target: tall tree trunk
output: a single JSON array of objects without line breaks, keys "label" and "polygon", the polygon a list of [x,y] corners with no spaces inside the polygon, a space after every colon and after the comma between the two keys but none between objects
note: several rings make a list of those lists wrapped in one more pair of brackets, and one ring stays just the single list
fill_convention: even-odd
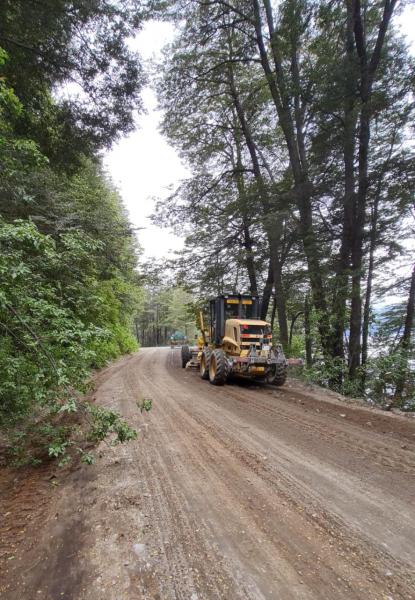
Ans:
[{"label": "tall tree trunk", "polygon": [[293,316],[291,320],[289,336],[289,342],[288,346],[290,354],[291,354],[292,350],[292,341],[295,323],[300,316],[304,314],[304,312],[303,311],[299,311],[294,315]]},{"label": "tall tree trunk", "polygon": [[247,213],[247,201],[243,171],[241,145],[239,137],[235,128],[235,134],[234,136],[236,148],[236,163],[235,167],[236,183],[238,191],[239,203],[240,211],[242,215],[243,231],[243,244],[245,251],[245,263],[250,283],[250,290],[252,294],[257,294],[258,290],[256,273],[252,240],[250,232],[249,221]]},{"label": "tall tree trunk", "polygon": [[355,379],[361,362],[362,303],[361,292],[361,287],[363,264],[363,257],[364,229],[366,213],[366,202],[368,183],[368,154],[370,138],[370,125],[369,108],[367,104],[363,104],[359,127],[359,181],[356,202],[356,207],[353,231],[353,240],[351,257],[352,267],[352,287],[349,344],[349,375],[351,379]]},{"label": "tall tree trunk", "polygon": [[[362,366],[366,366],[368,355],[368,342],[369,336],[370,314],[372,290],[372,286],[374,270],[374,257],[377,239],[377,231],[378,209],[379,195],[375,199],[372,212],[371,223],[369,258],[365,299],[363,313],[362,345],[362,355],[361,362]],[[364,374],[362,374],[363,380],[364,378]]]},{"label": "tall tree trunk", "polygon": [[414,264],[412,273],[409,293],[408,297],[408,301],[405,320],[404,331],[401,340],[401,346],[407,349],[410,345],[411,341],[411,337],[414,321],[415,297],[415,266]]},{"label": "tall tree trunk", "polygon": [[358,182],[353,228],[352,261],[352,290],[349,347],[349,377],[355,380],[361,361],[362,300],[361,295],[361,288],[363,257],[364,226],[365,222],[368,184],[368,158],[370,138],[370,129],[372,114],[371,104],[373,85],[379,65],[386,34],[397,0],[384,0],[384,7],[376,41],[372,54],[368,56],[364,16],[362,16],[362,8],[360,0],[346,0],[346,4],[352,12],[354,28],[354,37],[358,59],[360,64],[360,86],[361,108],[359,124]]},{"label": "tall tree trunk", "polygon": [[250,290],[251,294],[256,295],[258,292],[256,273],[254,258],[252,239],[250,233],[249,227],[246,221],[246,217],[243,217],[243,229],[245,256],[245,262],[250,284]]},{"label": "tall tree trunk", "polygon": [[415,301],[415,264],[413,268],[409,292],[408,299],[404,329],[402,337],[400,341],[400,348],[402,355],[402,363],[395,391],[394,399],[395,403],[399,403],[401,401],[403,392],[405,388],[406,379],[408,370],[408,357],[411,346],[411,337],[414,323]]},{"label": "tall tree trunk", "polygon": [[286,301],[285,292],[283,284],[282,271],[282,266],[277,255],[274,259],[274,275],[275,297],[275,302],[277,309],[279,329],[280,341],[283,346],[284,350],[288,350],[288,331],[286,309]]},{"label": "tall tree trunk", "polygon": [[[348,296],[348,288],[351,252],[353,236],[353,219],[355,196],[355,175],[354,170],[356,123],[357,116],[355,107],[356,101],[355,93],[357,89],[354,43],[353,31],[354,23],[353,14],[349,3],[347,9],[346,41],[345,48],[345,63],[346,87],[349,92],[345,99],[344,108],[344,132],[343,141],[344,184],[343,216],[341,242],[336,273],[335,291],[333,305],[333,356],[340,359],[344,359],[344,335],[346,316],[346,303]],[[341,379],[342,377],[341,371],[338,372]]]},{"label": "tall tree trunk", "polygon": [[299,228],[307,263],[314,305],[321,315],[318,326],[324,355],[328,358],[332,353],[329,319],[327,319],[327,302],[321,272],[318,246],[313,227],[313,220],[311,199],[312,195],[312,186],[308,175],[304,149],[304,140],[300,122],[296,122],[297,130],[296,132],[290,107],[292,99],[289,94],[282,67],[282,59],[279,53],[277,35],[273,22],[271,0],[263,0],[271,44],[271,53],[274,66],[274,71],[271,67],[268,55],[268,51],[263,37],[261,12],[259,0],[252,0],[254,25],[261,63],[279,119],[286,143],[290,162],[290,166],[294,181],[294,196],[300,216],[300,223]]},{"label": "tall tree trunk", "polygon": [[273,332],[275,322],[275,318],[277,309],[277,299],[275,293],[273,296],[273,301],[271,317],[271,328]]},{"label": "tall tree trunk", "polygon": [[[270,257],[274,274],[274,280],[276,296],[276,301],[281,342],[285,348],[288,343],[288,333],[286,311],[286,302],[282,278],[282,264],[280,254],[280,244],[279,240],[283,225],[282,217],[277,215],[271,224],[267,222],[264,225],[268,237],[270,252]],[[228,78],[230,91],[234,105],[250,156],[253,170],[265,216],[269,218],[272,208],[266,183],[262,174],[255,143],[253,138],[252,133],[239,97],[235,82],[232,63],[228,69]]]},{"label": "tall tree trunk", "polygon": [[[374,259],[377,242],[377,235],[378,215],[379,205],[383,181],[392,155],[396,140],[396,132],[394,131],[392,136],[388,155],[383,165],[379,176],[371,213],[370,243],[369,244],[369,257],[367,279],[364,308],[363,313],[362,346],[362,367],[366,364],[368,356],[368,341],[369,335],[370,313],[372,290],[372,286],[374,271]],[[364,370],[362,374],[363,380],[363,388],[364,386],[365,374]]]},{"label": "tall tree trunk", "polygon": [[266,320],[268,314],[269,304],[271,298],[274,280],[274,276],[273,265],[270,257],[267,277],[263,291],[261,305],[260,316],[262,320]]},{"label": "tall tree trunk", "polygon": [[306,295],[304,303],[304,324],[305,342],[306,360],[306,364],[307,368],[312,368],[312,339],[311,335],[310,312],[310,305],[308,295]]}]

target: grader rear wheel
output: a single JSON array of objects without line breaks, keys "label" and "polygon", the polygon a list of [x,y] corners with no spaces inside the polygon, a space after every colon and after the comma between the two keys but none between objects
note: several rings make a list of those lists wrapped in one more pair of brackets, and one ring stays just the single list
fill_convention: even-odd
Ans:
[{"label": "grader rear wheel", "polygon": [[181,354],[182,368],[185,368],[189,360],[190,361],[192,357],[192,355],[188,345],[184,345],[181,349]]},{"label": "grader rear wheel", "polygon": [[222,349],[217,349],[212,352],[210,359],[209,368],[209,380],[211,384],[219,386],[224,385],[226,381],[228,374],[228,364],[226,356]]},{"label": "grader rear wheel", "polygon": [[208,348],[204,348],[201,358],[200,363],[200,374],[201,378],[205,380],[209,379],[209,367],[211,354],[211,350]]}]

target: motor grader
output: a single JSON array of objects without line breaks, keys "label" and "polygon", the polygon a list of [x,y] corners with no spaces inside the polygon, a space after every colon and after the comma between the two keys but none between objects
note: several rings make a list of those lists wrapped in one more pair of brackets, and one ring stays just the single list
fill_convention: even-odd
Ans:
[{"label": "motor grader", "polygon": [[270,324],[260,319],[260,300],[257,296],[245,294],[225,294],[210,300],[207,325],[202,311],[199,316],[200,333],[197,346],[192,348],[186,345],[182,347],[182,368],[198,368],[202,377],[214,385],[224,385],[229,377],[236,377],[270,383],[281,386],[285,383],[287,371],[287,362],[281,346],[273,344]]}]

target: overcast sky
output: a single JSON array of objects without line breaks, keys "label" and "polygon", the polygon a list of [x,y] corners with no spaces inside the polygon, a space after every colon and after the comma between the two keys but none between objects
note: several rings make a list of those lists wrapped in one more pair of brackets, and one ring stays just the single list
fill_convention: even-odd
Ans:
[{"label": "overcast sky", "polygon": [[[162,198],[168,195],[172,187],[177,186],[180,179],[186,176],[186,170],[175,151],[160,134],[158,130],[161,114],[157,109],[157,103],[154,91],[150,87],[143,90],[143,99],[147,114],[137,118],[137,130],[121,140],[104,156],[104,162],[109,173],[120,191],[134,227],[144,228],[137,233],[146,258],[153,257],[160,258],[168,255],[169,251],[180,249],[184,241],[166,230],[158,228],[151,224],[149,216],[153,211],[155,198]],[[149,22],[131,44],[139,51],[144,60],[149,60],[158,56],[164,45],[174,38],[173,26],[167,23]],[[399,20],[403,32],[408,38],[415,50],[415,7],[410,7]]]},{"label": "overcast sky", "polygon": [[[103,159],[109,173],[120,191],[134,226],[143,228],[137,235],[147,258],[152,256],[160,258],[167,255],[169,251],[181,248],[183,243],[181,239],[171,234],[168,230],[154,227],[148,218],[154,208],[154,199],[168,196],[171,186],[177,185],[180,179],[186,176],[186,171],[174,149],[170,147],[158,131],[161,115],[157,108],[157,101],[154,91],[150,88],[145,88],[142,95],[147,114],[137,118],[137,130],[120,141]],[[133,42],[133,47],[139,51],[144,60],[149,60],[158,56],[163,46],[173,38],[174,32],[172,25],[166,23],[150,22]]]}]

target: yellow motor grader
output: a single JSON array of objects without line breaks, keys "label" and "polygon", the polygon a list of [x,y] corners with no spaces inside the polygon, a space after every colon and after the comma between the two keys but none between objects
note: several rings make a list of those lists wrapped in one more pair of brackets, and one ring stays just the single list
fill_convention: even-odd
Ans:
[{"label": "yellow motor grader", "polygon": [[203,314],[200,313],[199,322],[201,333],[196,347],[182,346],[182,368],[199,368],[202,379],[208,379],[212,385],[224,385],[229,377],[238,377],[270,383],[280,386],[285,383],[287,372],[287,362],[281,346],[273,344],[270,324],[259,318],[260,304],[259,297],[246,294],[225,294],[210,300],[207,328]]}]

